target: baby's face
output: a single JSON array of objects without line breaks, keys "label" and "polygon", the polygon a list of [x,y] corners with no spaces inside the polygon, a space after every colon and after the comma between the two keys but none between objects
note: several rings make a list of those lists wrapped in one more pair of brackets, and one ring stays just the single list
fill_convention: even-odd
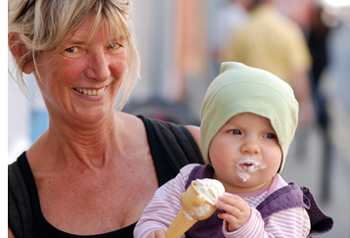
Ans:
[{"label": "baby's face", "polygon": [[231,118],[218,132],[214,137],[209,148],[209,156],[213,167],[215,171],[214,177],[223,183],[227,192],[246,192],[258,190],[269,186],[281,163],[282,156],[282,152],[276,133],[271,124],[269,119],[250,113],[242,113]]}]

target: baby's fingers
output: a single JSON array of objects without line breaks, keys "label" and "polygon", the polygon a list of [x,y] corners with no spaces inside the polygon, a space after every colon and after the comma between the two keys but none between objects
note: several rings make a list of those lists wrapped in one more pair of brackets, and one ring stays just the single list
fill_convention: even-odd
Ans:
[{"label": "baby's fingers", "polygon": [[239,196],[227,193],[224,193],[223,195],[219,197],[219,200],[217,204],[216,205],[217,208],[224,210],[229,213],[234,214],[238,212],[242,212],[247,209],[250,208],[248,204],[240,197]]},{"label": "baby's fingers", "polygon": [[226,213],[222,213],[218,215],[219,218],[224,220],[226,221],[226,225],[225,229],[230,232],[238,229],[244,225],[246,221],[245,219],[241,219],[231,215],[231,214]]},{"label": "baby's fingers", "polygon": [[225,228],[229,231],[232,231],[237,229],[241,227],[249,218],[251,212],[250,207],[243,199],[238,196],[231,194],[225,193],[225,194],[219,197],[219,201],[217,202],[216,207],[222,210],[226,211],[226,213],[222,213],[218,215],[218,217],[226,221],[228,226]]}]

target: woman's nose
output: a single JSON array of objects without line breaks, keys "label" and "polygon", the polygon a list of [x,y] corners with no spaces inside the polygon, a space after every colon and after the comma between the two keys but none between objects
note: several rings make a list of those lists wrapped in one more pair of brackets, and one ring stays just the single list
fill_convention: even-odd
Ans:
[{"label": "woman's nose", "polygon": [[241,147],[241,152],[245,154],[251,154],[251,155],[255,154],[259,154],[260,152],[260,146],[257,140],[258,139],[252,139],[250,138],[245,140]]},{"label": "woman's nose", "polygon": [[103,81],[107,80],[110,76],[111,72],[109,66],[110,63],[107,56],[102,52],[96,52],[94,53],[89,55],[89,60],[88,67],[85,72],[85,75],[89,78],[91,78],[98,81]]}]

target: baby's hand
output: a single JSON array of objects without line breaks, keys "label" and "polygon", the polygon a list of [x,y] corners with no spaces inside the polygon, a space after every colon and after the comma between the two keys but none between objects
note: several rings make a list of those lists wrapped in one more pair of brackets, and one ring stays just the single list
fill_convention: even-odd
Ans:
[{"label": "baby's hand", "polygon": [[165,231],[161,230],[154,230],[156,231],[152,231],[147,237],[148,238],[166,238],[165,233]]},{"label": "baby's hand", "polygon": [[222,210],[226,211],[226,213],[222,213],[218,215],[218,217],[225,220],[227,224],[226,230],[230,232],[236,230],[245,224],[246,222],[249,218],[251,213],[251,209],[249,205],[240,197],[239,196],[227,193],[224,193],[223,195],[219,197],[219,201],[216,203],[216,207]]}]

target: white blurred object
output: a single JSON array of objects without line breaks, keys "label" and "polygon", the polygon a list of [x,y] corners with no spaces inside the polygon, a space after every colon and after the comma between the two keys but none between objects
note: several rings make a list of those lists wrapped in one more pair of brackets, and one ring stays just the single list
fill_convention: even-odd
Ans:
[{"label": "white blurred object", "polygon": [[16,136],[9,138],[8,158],[8,164],[10,164],[14,162],[20,155],[30,147],[31,143],[29,139],[24,135],[20,135]]},{"label": "white blurred object", "polygon": [[341,23],[344,23],[350,25],[350,0],[318,0],[320,5],[324,7],[324,13],[327,15],[322,17],[329,26],[334,27],[335,27]]},{"label": "white blurred object", "polygon": [[320,0],[321,4],[323,4],[330,7],[334,7],[336,8],[341,7],[345,7],[350,6],[350,0]]},{"label": "white blurred object", "polygon": [[[22,92],[14,81],[11,77],[11,75],[8,75],[8,163],[12,162],[25,150],[29,148],[30,144],[29,128],[30,122],[30,113],[29,100],[24,96]],[[15,66],[12,58],[9,51],[8,64],[9,72],[13,72]]]}]

